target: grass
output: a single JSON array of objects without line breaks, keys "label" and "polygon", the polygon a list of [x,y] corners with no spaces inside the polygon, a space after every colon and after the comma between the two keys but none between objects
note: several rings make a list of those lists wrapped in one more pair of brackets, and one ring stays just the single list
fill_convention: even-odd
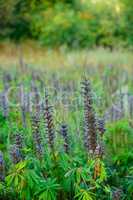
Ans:
[{"label": "grass", "polygon": [[133,60],[132,52],[130,52],[125,50],[121,50],[117,49],[113,51],[107,50],[108,49],[99,48],[87,50],[67,50],[64,46],[59,49],[51,50],[53,49],[46,49],[41,47],[35,43],[33,42],[28,41],[27,43],[22,44],[19,46],[16,45],[11,43],[1,43],[0,46],[0,64],[1,62],[3,68],[7,68],[11,66],[15,66],[20,63],[19,62],[20,58],[23,57],[24,61],[35,68],[39,68],[44,70],[48,70],[48,71],[52,70],[54,71],[63,69],[61,73],[64,73],[64,69],[69,72],[78,70],[82,70],[87,67],[92,67],[90,68],[96,67],[98,71],[102,71],[104,66],[109,66],[111,65],[117,68],[117,67],[121,67],[123,69],[127,69],[132,72]]}]

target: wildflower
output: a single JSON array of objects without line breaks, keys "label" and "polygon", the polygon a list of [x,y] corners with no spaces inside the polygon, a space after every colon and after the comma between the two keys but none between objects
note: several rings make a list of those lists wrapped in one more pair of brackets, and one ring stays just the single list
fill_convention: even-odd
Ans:
[{"label": "wildflower", "polygon": [[66,124],[62,124],[61,127],[60,132],[63,137],[64,141],[64,149],[67,154],[69,151],[69,145],[68,132],[68,128]]},{"label": "wildflower", "polygon": [[13,163],[16,164],[22,160],[22,156],[19,148],[15,145],[13,145],[10,151],[11,158]]},{"label": "wildflower", "polygon": [[3,155],[1,151],[0,152],[0,181],[4,181],[5,177],[4,168],[5,168],[4,163]]},{"label": "wildflower", "polygon": [[82,82],[83,88],[84,105],[84,135],[85,145],[90,153],[91,154],[93,154],[95,151],[97,144],[97,129],[96,124],[95,113],[93,107],[93,101],[91,87],[90,82],[86,79]]}]

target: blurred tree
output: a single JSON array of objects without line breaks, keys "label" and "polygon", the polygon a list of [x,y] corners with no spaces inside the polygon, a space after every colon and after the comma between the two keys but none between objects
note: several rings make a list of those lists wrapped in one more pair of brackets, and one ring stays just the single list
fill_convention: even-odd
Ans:
[{"label": "blurred tree", "polygon": [[99,45],[106,46],[111,48],[114,46],[121,44],[125,46],[128,45],[128,46],[133,45],[133,27],[132,29],[133,21],[133,1],[127,0],[112,0],[108,2],[97,1],[87,0],[24,0],[0,0],[0,39],[6,38],[10,38],[16,41],[26,38],[32,38],[40,41],[43,45],[50,46],[54,46],[67,45],[71,47],[91,47],[95,45]]},{"label": "blurred tree", "polygon": [[131,0],[122,0],[124,4],[125,8],[124,6],[124,12],[123,14],[124,18],[125,22],[124,20],[125,26],[125,32],[126,32],[125,34],[127,39],[128,45],[133,45],[133,1]]},{"label": "blurred tree", "polygon": [[29,26],[29,22],[28,13],[30,6],[30,1],[22,0],[10,0],[4,1],[6,0],[1,0],[0,3],[0,36],[1,38],[6,37],[8,37],[17,40],[26,36],[28,36],[30,35]]},{"label": "blurred tree", "polygon": [[4,1],[6,0],[1,0],[0,3],[0,35],[1,37],[5,37],[9,35],[11,30],[10,29],[10,24],[13,19],[13,13],[16,2],[16,0],[10,0]]}]

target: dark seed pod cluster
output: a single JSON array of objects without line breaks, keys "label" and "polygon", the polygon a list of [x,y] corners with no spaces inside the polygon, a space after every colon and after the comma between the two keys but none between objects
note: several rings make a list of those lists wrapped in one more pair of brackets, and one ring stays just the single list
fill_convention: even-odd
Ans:
[{"label": "dark seed pod cluster", "polygon": [[85,145],[90,153],[93,154],[95,151],[97,144],[97,128],[96,124],[95,113],[93,107],[93,101],[91,87],[90,83],[87,79],[83,79],[85,80],[82,82],[83,89],[84,105],[84,135]]},{"label": "dark seed pod cluster", "polygon": [[98,129],[101,137],[102,137],[106,130],[105,127],[105,122],[104,118],[99,118],[98,121]]},{"label": "dark seed pod cluster", "polygon": [[53,113],[52,106],[49,105],[48,93],[47,95],[45,92],[45,97],[44,112],[44,118],[46,130],[47,135],[48,139],[48,142],[51,149],[52,150],[54,149],[54,145],[55,133],[55,129],[53,119]]},{"label": "dark seed pod cluster", "polygon": [[38,88],[34,82],[33,80],[31,83],[31,88],[34,102],[34,106],[35,110],[36,113],[40,113],[41,105],[41,103],[40,92]]},{"label": "dark seed pod cluster", "polygon": [[32,116],[32,129],[33,137],[34,147],[37,157],[40,158],[42,157],[43,153],[42,140],[40,132],[40,121],[39,116],[38,114],[34,114],[36,115]]},{"label": "dark seed pod cluster", "polygon": [[7,118],[9,113],[9,108],[7,96],[7,92],[5,91],[3,91],[1,97],[1,105],[3,112],[3,117]]},{"label": "dark seed pod cluster", "polygon": [[1,151],[0,152],[0,181],[4,181],[5,177],[5,169],[3,155]]},{"label": "dark seed pod cluster", "polygon": [[69,143],[68,132],[68,128],[66,124],[62,124],[60,129],[60,133],[63,137],[64,141],[64,149],[66,153],[69,153]]},{"label": "dark seed pod cluster", "polygon": [[20,151],[23,147],[23,138],[21,134],[17,133],[15,136],[15,141],[16,147],[20,149]]},{"label": "dark seed pod cluster", "polygon": [[10,150],[11,159],[14,164],[16,164],[22,160],[22,156],[19,148],[15,145],[13,145]]}]

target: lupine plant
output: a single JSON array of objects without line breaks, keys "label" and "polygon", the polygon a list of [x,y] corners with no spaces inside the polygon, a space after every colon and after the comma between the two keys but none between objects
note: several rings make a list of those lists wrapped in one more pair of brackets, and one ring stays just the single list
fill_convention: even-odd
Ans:
[{"label": "lupine plant", "polygon": [[[133,131],[132,123],[130,114],[130,120],[124,118],[125,115],[116,116],[116,110],[106,108],[102,113],[98,112],[97,101],[95,98],[95,92],[92,88],[92,84],[88,77],[84,78],[81,83],[80,95],[82,103],[72,108],[72,106],[68,107],[68,117],[64,118],[66,110],[63,108],[63,116],[59,110],[65,105],[56,103],[56,109],[52,103],[48,89],[41,79],[36,74],[32,74],[29,91],[24,92],[24,83],[20,88],[20,110],[17,110],[15,114],[13,108],[8,105],[2,104],[4,112],[0,114],[2,123],[0,129],[1,133],[0,138],[0,199],[5,200],[82,200],[132,200],[133,196],[133,171],[132,167],[133,159],[133,151],[128,147],[132,147]],[[7,89],[13,80],[7,76],[4,80],[5,84],[3,87]],[[59,83],[55,84],[56,80],[51,81],[58,89],[56,92],[57,98],[59,91]],[[70,87],[68,84],[66,87],[62,86],[71,96],[69,91]],[[125,112],[121,103],[120,111]],[[76,124],[75,117],[80,124]],[[70,90],[75,91],[75,86]],[[8,116],[6,110],[8,106]],[[25,99],[25,96],[30,97]],[[13,81],[17,84],[16,80]],[[124,141],[126,143],[120,143]]]}]

